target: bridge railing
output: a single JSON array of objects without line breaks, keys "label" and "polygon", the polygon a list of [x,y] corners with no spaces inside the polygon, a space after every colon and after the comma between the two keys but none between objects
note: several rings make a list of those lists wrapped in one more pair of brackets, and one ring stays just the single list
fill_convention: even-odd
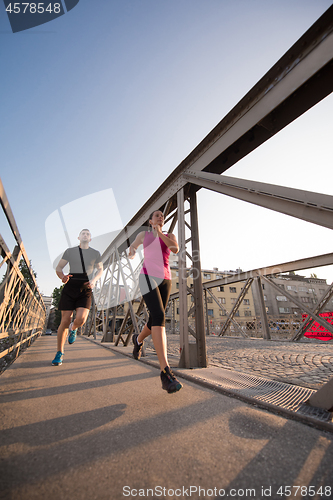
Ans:
[{"label": "bridge railing", "polygon": [[[11,209],[2,183],[0,178],[0,201],[2,209],[2,219],[0,239],[0,364],[0,372],[18,356],[20,352],[31,344],[43,331],[45,326],[46,310],[40,293],[16,223]],[[8,242],[15,246],[11,251],[2,233],[5,232]]]}]

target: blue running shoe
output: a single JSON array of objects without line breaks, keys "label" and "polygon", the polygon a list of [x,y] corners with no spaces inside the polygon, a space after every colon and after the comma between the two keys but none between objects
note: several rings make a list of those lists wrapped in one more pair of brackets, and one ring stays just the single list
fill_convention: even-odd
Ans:
[{"label": "blue running shoe", "polygon": [[72,330],[73,323],[72,322],[69,326],[69,330],[68,341],[69,344],[73,344],[75,342],[77,334],[77,330],[78,329]]},{"label": "blue running shoe", "polygon": [[62,364],[63,353],[60,351],[59,350],[56,354],[56,355],[53,361],[52,360],[52,365],[53,365],[57,366]]}]

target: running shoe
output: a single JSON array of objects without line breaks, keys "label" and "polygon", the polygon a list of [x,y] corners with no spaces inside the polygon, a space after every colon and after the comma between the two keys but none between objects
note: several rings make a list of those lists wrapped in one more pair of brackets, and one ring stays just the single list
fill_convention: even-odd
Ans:
[{"label": "running shoe", "polygon": [[165,366],[167,367],[162,371],[160,375],[162,383],[162,388],[168,392],[169,393],[173,393],[178,391],[182,388],[182,384],[178,381],[171,370],[169,366]]},{"label": "running shoe", "polygon": [[132,339],[133,344],[134,346],[133,351],[133,355],[134,359],[139,360],[141,356],[144,342],[143,341],[140,345],[137,340],[138,336],[138,334],[133,334]]},{"label": "running shoe", "polygon": [[62,364],[63,353],[60,351],[59,350],[56,354],[56,355],[53,361],[52,360],[52,365],[53,365],[57,366]]},{"label": "running shoe", "polygon": [[77,329],[73,330],[72,331],[73,322],[69,325],[69,329],[68,342],[69,344],[73,344],[75,342],[77,334]]}]

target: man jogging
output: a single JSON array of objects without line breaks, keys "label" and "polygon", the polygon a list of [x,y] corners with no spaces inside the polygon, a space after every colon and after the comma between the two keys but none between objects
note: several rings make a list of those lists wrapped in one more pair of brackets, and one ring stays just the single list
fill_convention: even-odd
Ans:
[{"label": "man jogging", "polygon": [[[69,344],[73,344],[76,338],[77,328],[83,326],[88,316],[91,305],[92,290],[103,272],[103,266],[100,253],[96,250],[88,246],[91,240],[91,235],[89,229],[82,229],[78,237],[80,242],[79,246],[68,248],[64,253],[56,268],[56,273],[65,285],[62,291],[58,307],[61,312],[61,322],[57,334],[57,352],[52,364],[57,366],[62,364],[64,352],[64,346],[67,334],[67,328],[69,331],[68,340]],[[69,262],[69,274],[65,275],[62,270]],[[74,310],[76,310],[76,315],[75,320],[71,322],[72,315]],[[93,277],[95,267],[98,273]]]}]

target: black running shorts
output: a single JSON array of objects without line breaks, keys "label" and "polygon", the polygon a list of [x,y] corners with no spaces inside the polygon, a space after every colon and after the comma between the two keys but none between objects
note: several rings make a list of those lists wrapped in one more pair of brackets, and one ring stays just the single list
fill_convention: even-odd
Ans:
[{"label": "black running shorts", "polygon": [[64,285],[58,307],[58,310],[65,311],[73,311],[80,307],[83,308],[90,309],[91,305],[92,297],[92,290],[89,285],[84,285],[85,281],[72,278]]}]

